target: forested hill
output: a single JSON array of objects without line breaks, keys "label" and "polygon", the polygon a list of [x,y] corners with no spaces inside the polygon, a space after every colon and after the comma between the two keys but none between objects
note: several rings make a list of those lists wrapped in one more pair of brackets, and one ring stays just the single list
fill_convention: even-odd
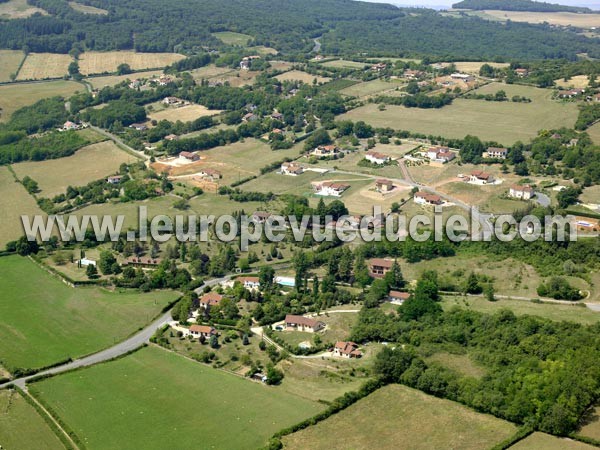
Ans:
[{"label": "forested hill", "polygon": [[585,13],[594,13],[591,9],[584,7],[569,6],[544,2],[540,2],[531,0],[464,0],[451,6],[456,9],[487,10],[521,11],[540,12],[562,12]]},{"label": "forested hill", "polygon": [[365,52],[375,56],[436,56],[440,58],[463,59],[493,58],[516,59],[576,58],[580,52],[600,58],[600,40],[545,26],[522,23],[499,24],[473,17],[450,18],[428,9],[401,9],[390,5],[344,0],[178,0],[82,0],[85,4],[107,10],[109,15],[84,14],[71,8],[66,0],[27,0],[31,4],[46,10],[51,15],[43,16],[38,14],[26,19],[0,21],[0,48],[24,49],[28,51],[67,53],[73,50],[108,50],[131,49],[144,52],[194,51],[202,47],[219,48],[225,45],[211,34],[220,31],[236,31],[254,36],[254,45],[266,45],[288,54],[311,52],[314,37],[322,36],[323,51],[332,54],[355,54]]}]

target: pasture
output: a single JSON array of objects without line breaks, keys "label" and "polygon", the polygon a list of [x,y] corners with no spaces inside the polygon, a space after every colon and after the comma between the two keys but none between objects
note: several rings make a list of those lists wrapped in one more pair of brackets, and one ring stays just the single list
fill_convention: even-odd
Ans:
[{"label": "pasture", "polygon": [[599,122],[586,129],[586,133],[589,135],[592,140],[596,145],[600,145],[600,122]]},{"label": "pasture", "polygon": [[19,163],[12,166],[19,179],[28,176],[37,181],[41,190],[40,196],[49,198],[65,192],[68,186],[84,186],[90,182],[95,181],[116,173],[122,163],[130,163],[138,161],[134,156],[122,150],[112,141],[105,141],[81,148],[73,156],[51,160]]},{"label": "pasture", "polygon": [[504,90],[509,98],[515,95],[521,95],[532,99],[532,103],[494,102],[479,100],[456,99],[452,104],[438,109],[422,109],[388,105],[385,111],[378,111],[378,105],[370,104],[350,111],[340,118],[356,121],[362,120],[376,127],[390,127],[395,129],[451,138],[463,138],[467,135],[474,135],[484,140],[495,141],[503,145],[511,145],[519,140],[526,142],[537,135],[540,129],[553,129],[573,126],[578,114],[577,104],[573,103],[565,103],[551,100],[552,91],[532,87],[492,83],[474,91],[475,94],[486,94]]},{"label": "pasture", "polygon": [[312,75],[308,73],[298,70],[292,70],[274,77],[280,81],[300,81],[306,84],[312,84],[316,78],[317,83],[321,84],[331,81],[331,78]]},{"label": "pasture", "polygon": [[511,450],[592,450],[598,448],[593,446],[567,438],[557,437],[540,432],[536,432],[508,448]]},{"label": "pasture", "polygon": [[30,196],[21,184],[16,182],[13,176],[9,171],[7,167],[0,167],[0,211],[2,211],[2,217],[0,220],[0,248],[4,248],[5,244],[10,241],[17,239],[24,234],[21,221],[21,215],[33,216],[34,215],[45,215],[39,208],[34,198]]},{"label": "pasture", "polygon": [[579,198],[582,202],[587,203],[600,203],[600,188],[599,184],[594,186],[586,187],[583,191]]},{"label": "pasture", "polygon": [[0,442],[3,448],[14,450],[36,449],[59,450],[64,450],[64,446],[44,420],[37,412],[20,394],[13,390],[0,390]]},{"label": "pasture", "polygon": [[159,77],[163,74],[162,70],[153,70],[155,71],[138,72],[134,74],[122,75],[103,76],[86,78],[85,81],[90,83],[93,87],[93,88],[100,89],[107,86],[114,86],[124,81],[136,79],[149,79],[155,77]]},{"label": "pasture", "polygon": [[210,110],[204,106],[195,104],[191,105],[176,107],[168,107],[161,110],[152,112],[148,115],[151,120],[161,121],[166,120],[174,123],[178,121],[186,122],[193,121],[201,117],[217,115],[223,111],[217,110]]},{"label": "pasture", "polygon": [[30,53],[27,56],[17,76],[17,80],[39,80],[55,78],[61,78],[68,73],[68,66],[74,60],[71,56],[67,54],[41,53]]},{"label": "pasture", "polygon": [[510,20],[514,22],[525,22],[537,24],[546,22],[551,25],[560,26],[571,26],[581,28],[585,28],[600,27],[600,14],[582,14],[566,12],[540,12],[518,11],[485,10],[480,12],[486,16],[490,16],[496,20],[501,20],[505,21]]},{"label": "pasture", "polygon": [[19,68],[21,64],[25,57],[24,53],[20,51],[14,50],[0,50],[0,82],[4,82],[11,81],[11,75],[16,75]]},{"label": "pasture", "polygon": [[376,79],[371,81],[359,83],[339,91],[343,95],[359,97],[365,97],[377,94],[382,94],[386,91],[394,90],[404,85],[405,84],[397,81],[385,81],[380,79]]},{"label": "pasture", "polygon": [[156,69],[165,67],[173,63],[185,58],[185,56],[177,53],[140,53],[133,51],[84,52],[79,59],[80,72],[85,75],[108,73],[115,73],[120,64],[128,64],[132,70]]},{"label": "pasture", "polygon": [[462,61],[452,62],[456,67],[459,72],[477,74],[478,76],[481,66],[487,64],[495,68],[504,68],[509,66],[509,63],[483,62]]},{"label": "pasture", "polygon": [[283,442],[286,449],[372,449],[376,439],[376,447],[383,450],[400,448],[414,450],[438,448],[459,448],[463,450],[489,449],[499,442],[513,435],[517,428],[512,424],[488,415],[481,414],[452,401],[440,399],[401,385],[390,385],[382,388],[344,410],[315,425],[283,438]]},{"label": "pasture", "polygon": [[228,45],[243,46],[247,46],[248,42],[254,38],[250,35],[229,31],[219,32],[212,33],[213,36],[220,40],[224,43]]},{"label": "pasture", "polygon": [[178,294],[171,291],[160,291],[144,294],[136,291],[112,292],[99,288],[71,288],[27,258],[11,256],[0,258],[0,284],[2,291],[0,298],[0,346],[1,364],[9,371],[19,368],[41,368],[60,361],[96,352],[124,339],[148,323],[157,316],[165,305],[177,298]]},{"label": "pasture", "polygon": [[5,3],[0,3],[0,19],[23,19],[31,16],[36,13],[39,13],[43,15],[48,15],[47,11],[37,7],[32,6],[28,4],[27,0],[10,0]]},{"label": "pasture", "polygon": [[329,67],[339,69],[363,69],[370,66],[368,63],[359,62],[340,59],[339,60],[327,61],[321,64],[321,65],[325,67]]},{"label": "pasture", "polygon": [[106,10],[86,5],[72,1],[69,1],[69,6],[73,9],[77,11],[85,14],[100,15],[108,15],[108,11]]},{"label": "pasture", "polygon": [[25,106],[29,106],[42,99],[57,96],[69,97],[78,91],[83,91],[83,86],[75,82],[59,80],[61,81],[52,81],[36,83],[20,84],[13,84],[0,86],[0,122],[6,122],[13,112]]},{"label": "pasture", "polygon": [[600,441],[600,407],[596,406],[586,413],[582,421],[583,422],[581,427],[578,431],[579,435],[595,439]]},{"label": "pasture", "polygon": [[555,80],[556,86],[561,87],[566,89],[575,88],[587,88],[589,84],[589,79],[587,75],[577,75],[567,80],[559,79]]},{"label": "pasture", "polygon": [[204,79],[209,79],[227,74],[235,74],[235,71],[230,68],[226,67],[218,67],[214,65],[210,65],[192,70],[190,72],[194,80],[198,81]]},{"label": "pasture", "polygon": [[277,431],[312,416],[326,407],[321,404],[291,395],[277,387],[270,387],[219,371],[152,345],[122,359],[45,380],[30,386],[31,393],[50,404],[56,413],[90,449],[143,448],[148,450],[170,448],[173,444],[173,432],[177,437],[177,446],[181,448],[197,448],[200,441],[202,448],[256,449],[265,445],[269,437]]}]

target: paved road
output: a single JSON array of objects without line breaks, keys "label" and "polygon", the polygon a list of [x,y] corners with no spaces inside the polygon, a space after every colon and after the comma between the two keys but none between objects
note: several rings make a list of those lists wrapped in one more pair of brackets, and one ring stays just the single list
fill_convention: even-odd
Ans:
[{"label": "paved road", "polygon": [[314,41],[315,45],[312,51],[315,53],[319,53],[321,48],[320,38],[315,38]]},{"label": "paved road", "polygon": [[546,195],[542,193],[538,192],[536,192],[536,196],[534,197],[534,201],[535,201],[543,207],[549,207],[551,203],[551,198]]}]

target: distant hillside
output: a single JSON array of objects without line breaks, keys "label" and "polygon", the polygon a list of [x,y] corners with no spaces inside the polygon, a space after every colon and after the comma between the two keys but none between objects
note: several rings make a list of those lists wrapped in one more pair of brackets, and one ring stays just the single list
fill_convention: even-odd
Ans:
[{"label": "distant hillside", "polygon": [[569,6],[529,0],[464,0],[451,6],[456,9],[487,10],[522,11],[539,12],[562,12],[585,13],[594,13],[591,9],[584,7]]}]

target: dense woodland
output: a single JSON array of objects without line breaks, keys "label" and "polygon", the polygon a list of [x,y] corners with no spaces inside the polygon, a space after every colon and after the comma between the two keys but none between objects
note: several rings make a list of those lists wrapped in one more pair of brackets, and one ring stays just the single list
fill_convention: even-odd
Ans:
[{"label": "dense woodland", "polygon": [[487,10],[521,11],[540,12],[562,12],[585,13],[590,13],[594,12],[590,8],[573,6],[569,6],[551,3],[529,0],[464,0],[451,6],[456,9]]},{"label": "dense woodland", "polygon": [[0,22],[0,48],[23,49],[27,51],[67,53],[73,51],[134,49],[144,52],[186,52],[203,47],[220,48],[224,45],[210,33],[220,31],[237,31],[254,36],[253,44],[270,46],[289,54],[307,53],[313,48],[313,38],[322,36],[323,51],[333,54],[368,52],[383,55],[428,55],[443,58],[526,58],[530,59],[561,58],[575,59],[578,52],[600,57],[600,41],[568,31],[555,29],[548,26],[522,23],[499,24],[473,17],[450,18],[428,9],[409,10],[383,4],[375,4],[345,0],[286,0],[278,2],[276,9],[268,0],[230,0],[226,2],[172,0],[167,9],[161,0],[89,0],[83,3],[110,11],[108,15],[90,15],[74,11],[65,0],[28,0],[31,4],[47,10],[51,16],[35,15],[29,18]]}]

